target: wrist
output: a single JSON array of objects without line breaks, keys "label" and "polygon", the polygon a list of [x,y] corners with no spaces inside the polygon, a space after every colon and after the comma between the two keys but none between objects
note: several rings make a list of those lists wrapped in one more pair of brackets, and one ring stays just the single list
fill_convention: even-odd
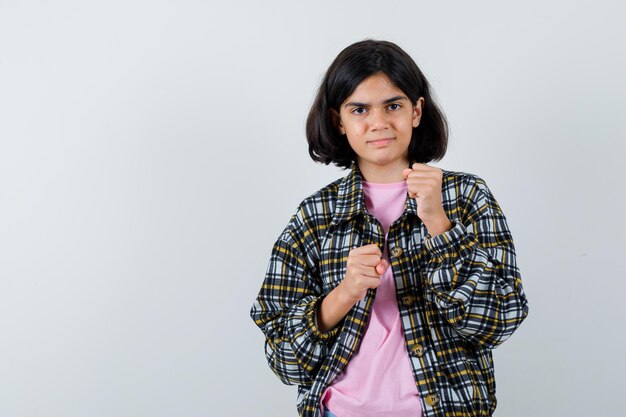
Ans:
[{"label": "wrist", "polygon": [[340,284],[327,294],[319,305],[317,313],[317,321],[316,325],[321,332],[328,332],[335,328],[353,306],[355,302],[350,302],[349,294],[346,294],[344,287]]},{"label": "wrist", "polygon": [[442,234],[451,229],[452,229],[453,225],[445,214],[443,216],[433,220],[428,220],[424,221],[426,227],[429,235],[432,237]]},{"label": "wrist", "polygon": [[343,306],[350,307],[350,308],[359,301],[359,299],[352,297],[346,290],[343,280],[332,292],[336,292],[336,299],[339,304]]}]

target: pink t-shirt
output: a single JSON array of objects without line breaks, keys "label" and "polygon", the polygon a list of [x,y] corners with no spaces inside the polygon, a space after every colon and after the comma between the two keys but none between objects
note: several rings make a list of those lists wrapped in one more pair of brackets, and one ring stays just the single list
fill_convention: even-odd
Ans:
[{"label": "pink t-shirt", "polygon": [[[367,329],[358,352],[353,356],[342,373],[335,378],[321,396],[321,404],[338,417],[371,417],[391,414],[395,417],[422,417],[421,404],[404,339],[396,296],[396,290],[391,265],[381,277],[381,283],[378,287]],[[390,224],[400,217],[404,210],[407,193],[406,181],[394,183],[369,183],[364,181],[363,185],[367,210],[380,221],[386,238]],[[383,257],[388,260],[387,248],[385,244]]]}]

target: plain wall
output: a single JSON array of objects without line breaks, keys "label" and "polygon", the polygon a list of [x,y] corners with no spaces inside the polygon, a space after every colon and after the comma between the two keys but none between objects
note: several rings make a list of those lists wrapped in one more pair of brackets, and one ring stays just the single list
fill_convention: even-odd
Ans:
[{"label": "plain wall", "polygon": [[310,161],[303,126],[321,77],[336,55],[349,44],[368,37],[393,41],[410,53],[431,83],[451,126],[449,152],[436,166],[480,175],[488,184],[510,222],[531,315],[508,341],[494,351],[498,398],[497,416],[622,416],[624,318],[625,201],[622,182],[626,83],[624,6],[618,1],[431,2],[397,1],[237,2],[183,1],[2,1],[0,5],[0,417],[226,416],[296,416],[296,387],[283,385],[265,363],[262,334],[248,315],[261,284],[272,245],[302,199],[347,172]]}]

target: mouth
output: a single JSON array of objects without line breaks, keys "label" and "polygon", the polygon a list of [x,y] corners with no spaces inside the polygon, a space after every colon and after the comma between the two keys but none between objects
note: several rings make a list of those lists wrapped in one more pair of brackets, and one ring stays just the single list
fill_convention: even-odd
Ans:
[{"label": "mouth", "polygon": [[368,144],[371,144],[377,146],[381,146],[389,144],[390,142],[394,140],[394,138],[382,138],[380,139],[379,139],[367,141]]}]

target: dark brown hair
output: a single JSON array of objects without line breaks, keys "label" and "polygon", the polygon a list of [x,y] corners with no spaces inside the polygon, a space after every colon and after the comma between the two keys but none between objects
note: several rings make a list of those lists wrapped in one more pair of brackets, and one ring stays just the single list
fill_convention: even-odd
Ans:
[{"label": "dark brown hair", "polygon": [[425,97],[419,127],[414,128],[408,152],[410,162],[426,163],[441,160],[446,153],[448,138],[448,126],[445,116],[438,107],[431,94],[429,83],[412,58],[396,44],[386,41],[367,39],[351,45],[342,50],[328,69],[320,86],[306,121],[306,134],[309,147],[309,154],[314,161],[326,164],[332,163],[339,167],[349,168],[352,162],[356,160],[356,154],[350,146],[347,138],[340,134],[331,113],[331,108],[338,112],[341,105],[365,78],[381,72],[385,74],[396,87],[403,91],[415,106],[419,97]]}]

